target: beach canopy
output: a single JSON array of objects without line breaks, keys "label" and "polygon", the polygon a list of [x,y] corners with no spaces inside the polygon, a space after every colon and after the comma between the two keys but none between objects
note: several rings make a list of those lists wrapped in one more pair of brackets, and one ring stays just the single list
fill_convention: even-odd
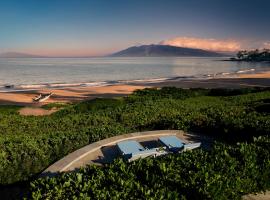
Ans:
[{"label": "beach canopy", "polygon": [[166,146],[169,150],[173,152],[177,152],[183,148],[184,146],[184,142],[177,137],[175,136],[163,136],[165,137],[160,137],[159,140],[162,144]]}]

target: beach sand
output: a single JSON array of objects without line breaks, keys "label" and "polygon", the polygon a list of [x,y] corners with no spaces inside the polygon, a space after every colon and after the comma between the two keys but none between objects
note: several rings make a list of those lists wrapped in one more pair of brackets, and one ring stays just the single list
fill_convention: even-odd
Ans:
[{"label": "beach sand", "polygon": [[266,71],[268,72],[255,73],[249,74],[241,74],[237,77],[242,78],[270,78],[270,71]]},{"label": "beach sand", "polygon": [[[45,88],[38,90],[25,91],[13,92],[6,92],[0,93],[0,105],[19,105],[24,106],[41,107],[41,106],[49,103],[64,102],[64,103],[81,101],[87,99],[91,99],[100,97],[107,98],[122,96],[128,95],[137,89],[142,89],[146,87],[142,86],[122,85],[111,85],[113,86],[90,87],[72,87],[53,89]],[[41,103],[32,101],[34,97],[40,94],[46,94],[50,93],[51,92],[54,94],[49,99]]]},{"label": "beach sand", "polygon": [[[152,87],[164,87],[168,86],[172,87],[189,88],[236,88],[259,87],[270,87],[270,72],[264,72],[266,73],[250,74],[241,74],[234,78],[205,79],[197,80],[171,80],[162,82],[152,83],[137,82],[126,84],[110,85],[106,86],[92,87],[77,87],[55,88],[45,88],[37,90],[30,91],[8,92],[4,92],[0,93],[0,105],[18,105],[30,107],[32,108],[23,110],[22,114],[29,115],[29,114],[38,115],[44,115],[51,114],[51,111],[46,111],[42,112],[40,108],[42,105],[50,103],[61,102],[67,103],[70,102],[76,102],[89,99],[99,98],[108,98],[125,96],[132,93],[134,91],[140,89]],[[34,97],[41,93],[44,94],[51,92],[53,93],[52,97],[45,102],[39,103],[33,101]]]}]

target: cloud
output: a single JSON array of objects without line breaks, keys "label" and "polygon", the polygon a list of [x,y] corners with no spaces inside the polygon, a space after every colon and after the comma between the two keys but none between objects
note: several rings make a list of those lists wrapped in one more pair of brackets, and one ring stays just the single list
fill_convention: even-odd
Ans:
[{"label": "cloud", "polygon": [[204,38],[184,37],[176,37],[176,38],[165,40],[161,42],[161,44],[168,45],[177,46],[182,47],[195,48],[203,49],[213,51],[222,51],[233,52],[237,51],[241,49],[241,43],[237,41],[233,40],[226,40],[210,39]]},{"label": "cloud", "polygon": [[263,45],[262,49],[263,48],[270,49],[270,41],[266,42],[264,42]]}]

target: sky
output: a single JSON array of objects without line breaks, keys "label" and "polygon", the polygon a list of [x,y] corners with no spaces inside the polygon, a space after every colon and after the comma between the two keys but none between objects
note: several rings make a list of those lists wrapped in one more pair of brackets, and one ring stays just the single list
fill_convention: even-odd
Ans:
[{"label": "sky", "polygon": [[131,46],[145,44],[165,44],[196,48],[201,48],[216,51],[236,51],[241,49],[262,48],[270,47],[270,0],[167,0],[0,0],[0,52],[14,51],[49,56],[94,56],[105,55]]}]

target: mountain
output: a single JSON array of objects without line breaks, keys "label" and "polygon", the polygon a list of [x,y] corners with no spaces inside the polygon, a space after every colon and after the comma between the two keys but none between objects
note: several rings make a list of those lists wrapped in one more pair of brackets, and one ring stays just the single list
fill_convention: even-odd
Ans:
[{"label": "mountain", "polygon": [[224,54],[219,53],[200,49],[186,48],[167,45],[144,45],[140,46],[134,46],[121,51],[115,53],[109,56],[120,57],[160,57],[158,56],[164,57],[162,56],[171,57],[192,56],[195,57],[213,57],[224,56]]},{"label": "mountain", "polygon": [[34,55],[29,54],[14,52],[6,52],[1,54],[0,53],[0,58],[40,58],[44,56]]}]

